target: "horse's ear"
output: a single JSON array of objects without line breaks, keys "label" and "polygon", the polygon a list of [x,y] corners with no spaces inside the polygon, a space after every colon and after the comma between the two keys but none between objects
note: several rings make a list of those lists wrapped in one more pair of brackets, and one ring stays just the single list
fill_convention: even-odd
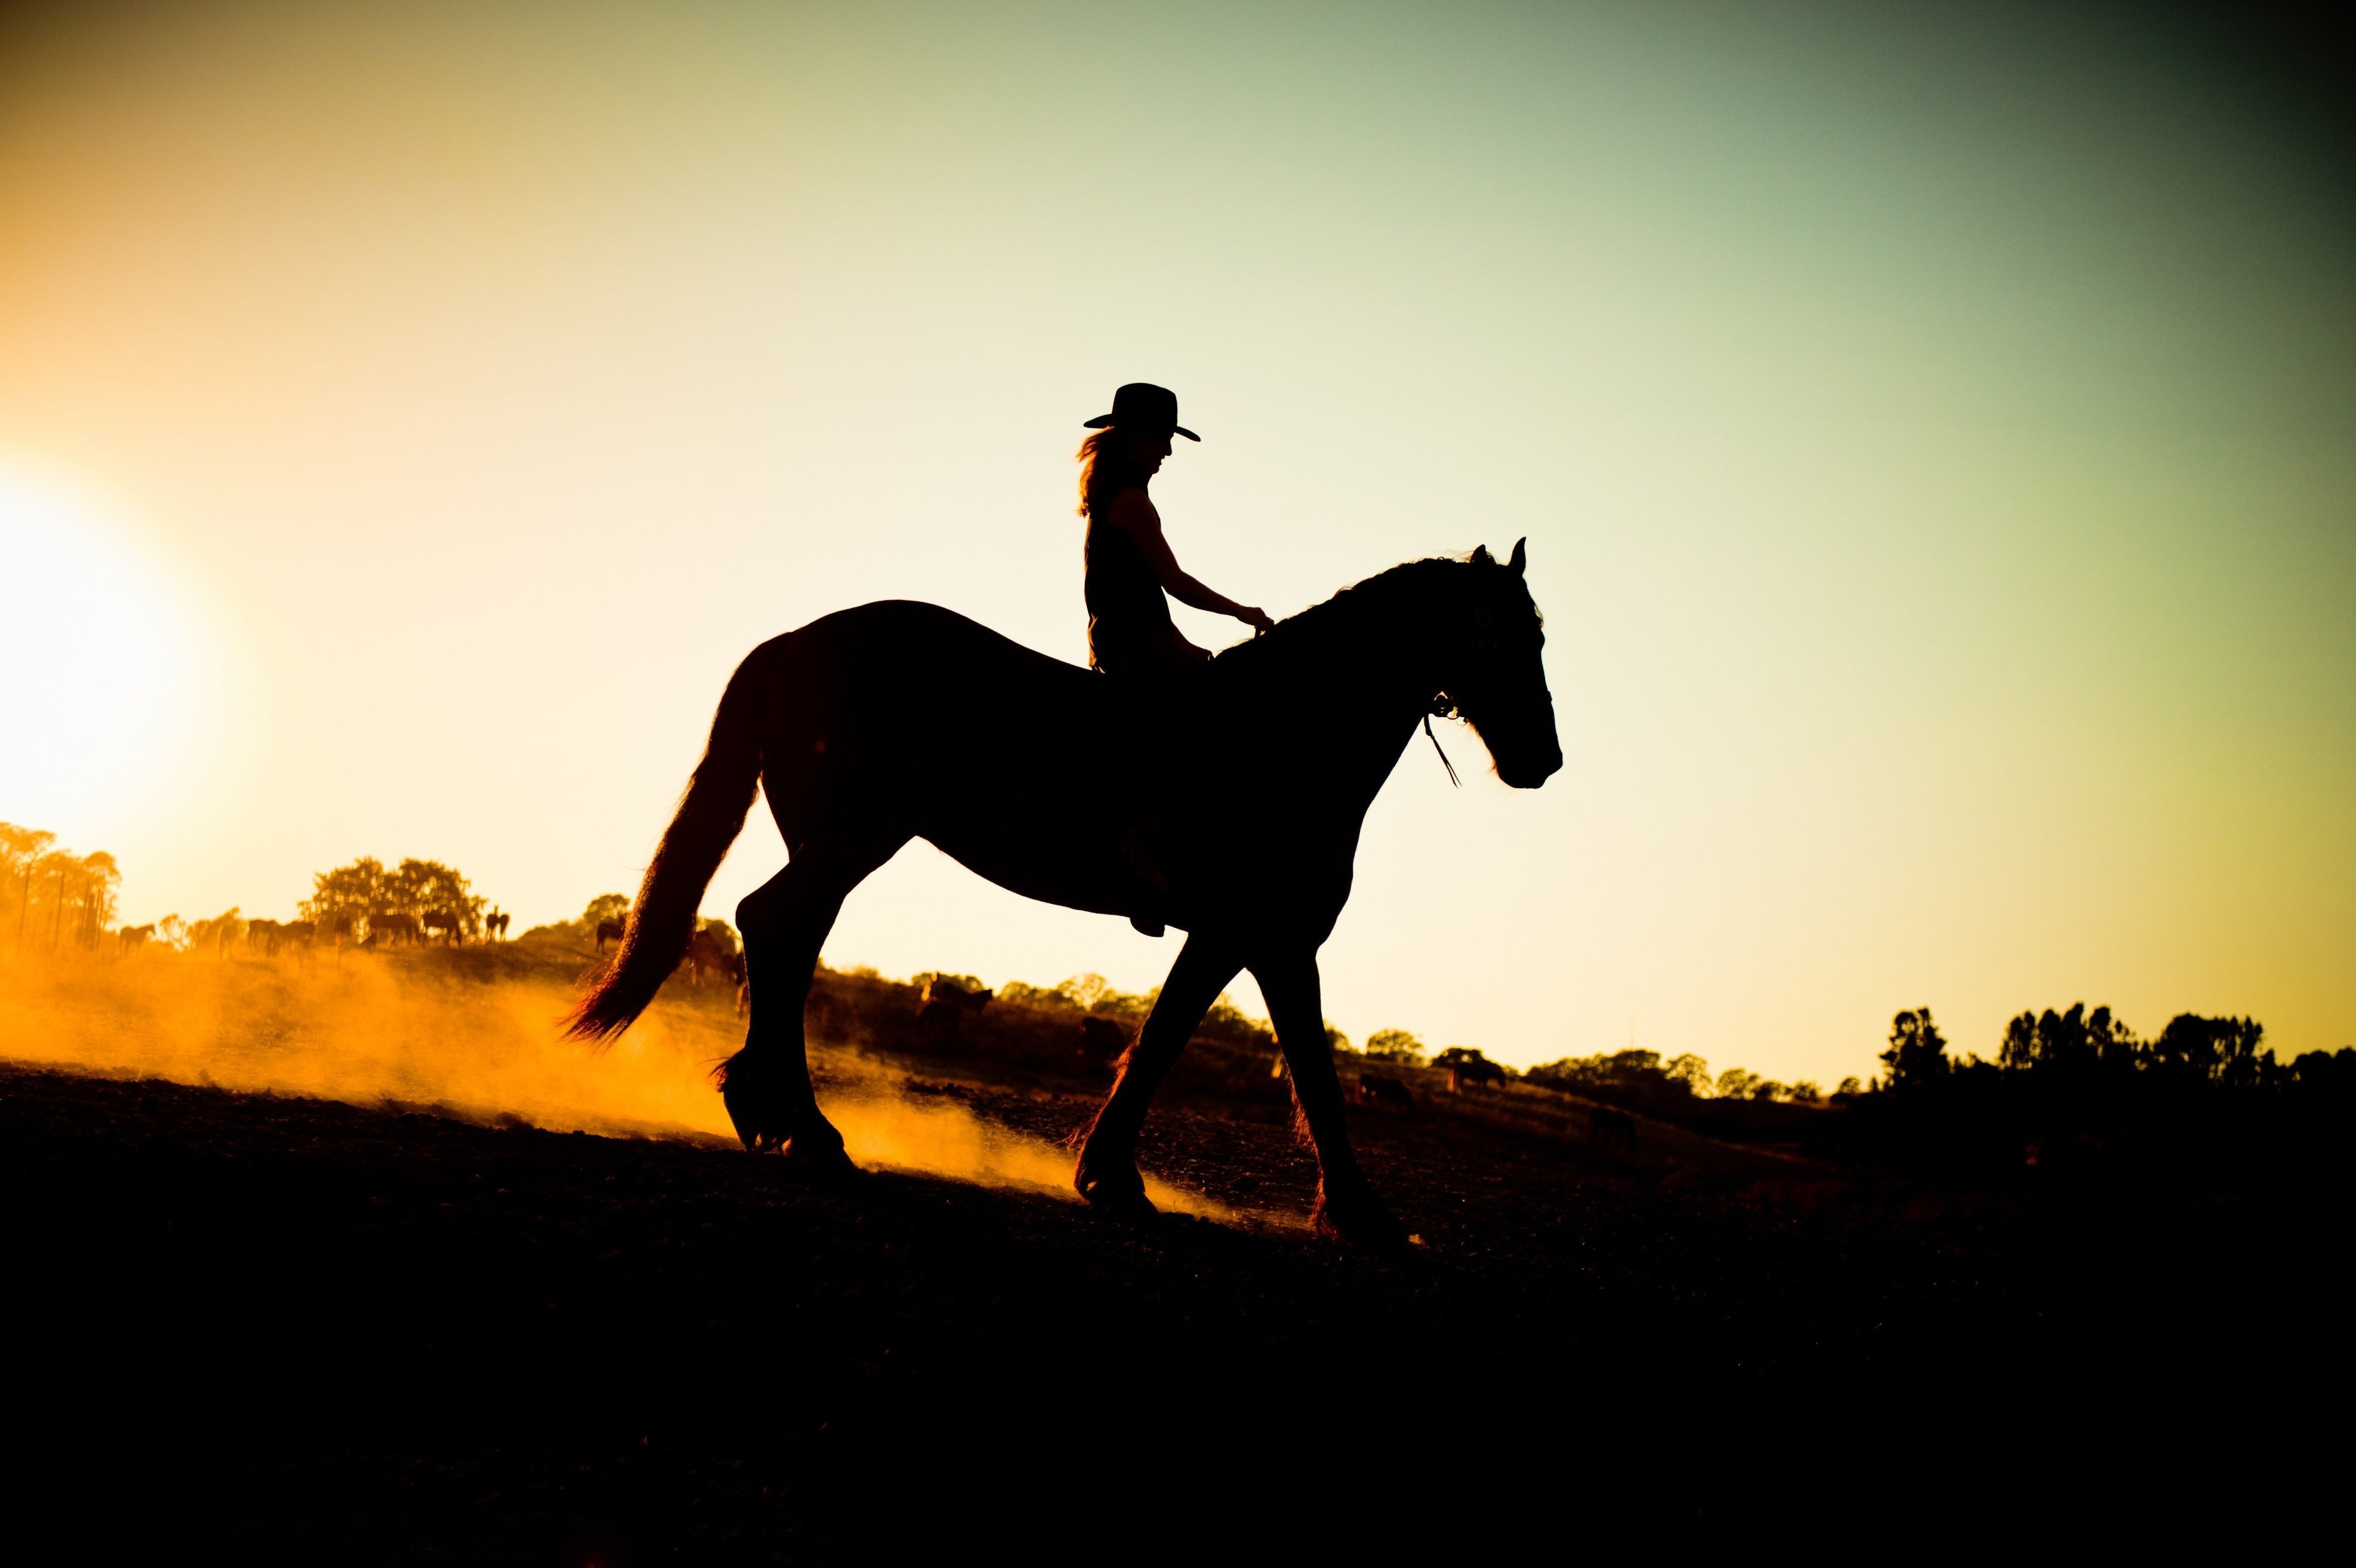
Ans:
[{"label": "horse's ear", "polygon": [[1509,570],[1516,576],[1524,575],[1526,564],[1526,536],[1518,539],[1513,549],[1508,564]]},{"label": "horse's ear", "polygon": [[1470,558],[1470,563],[1478,566],[1490,566],[1495,564],[1484,545],[1477,546]]}]

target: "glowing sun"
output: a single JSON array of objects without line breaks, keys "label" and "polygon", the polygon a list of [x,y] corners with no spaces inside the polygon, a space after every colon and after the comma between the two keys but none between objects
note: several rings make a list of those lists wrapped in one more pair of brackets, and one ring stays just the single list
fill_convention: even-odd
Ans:
[{"label": "glowing sun", "polygon": [[212,651],[184,589],[96,499],[53,480],[0,462],[0,818],[83,837],[113,827],[125,805],[183,784],[190,748],[203,739],[214,693]]}]

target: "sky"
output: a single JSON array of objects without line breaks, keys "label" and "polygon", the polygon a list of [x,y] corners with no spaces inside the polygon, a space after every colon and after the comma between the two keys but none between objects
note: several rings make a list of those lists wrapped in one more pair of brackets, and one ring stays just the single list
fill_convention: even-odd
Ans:
[{"label": "sky", "polygon": [[[1181,562],[1228,595],[1284,615],[1400,560],[1526,539],[1568,765],[1537,793],[1505,790],[1462,726],[1442,724],[1461,791],[1419,738],[1367,820],[1354,901],[1323,953],[1327,1012],[1352,1037],[1391,1026],[1518,1064],[1635,1046],[1825,1083],[1869,1072],[1896,1009],[1930,1005],[1957,1048],[1991,1054],[2008,1016],[2083,998],[2152,1033],[2177,1011],[2255,1015],[2285,1054],[2356,1041],[2356,210],[2347,134],[2267,41],[2154,7],[1843,5],[96,5],[0,13],[0,816],[121,859],[123,915],[289,914],[316,872],[362,855],[449,860],[525,927],[636,883],[739,656],[829,610],[885,596],[936,600],[1061,658],[1086,659],[1072,448],[1122,380],[1170,385],[1194,430],[1155,485]],[[826,950],[833,965],[1152,986],[1176,944],[994,890],[919,842],[854,894]],[[784,859],[758,810],[705,903],[723,916]],[[1180,609],[1182,625],[1215,647],[1242,628]]]}]

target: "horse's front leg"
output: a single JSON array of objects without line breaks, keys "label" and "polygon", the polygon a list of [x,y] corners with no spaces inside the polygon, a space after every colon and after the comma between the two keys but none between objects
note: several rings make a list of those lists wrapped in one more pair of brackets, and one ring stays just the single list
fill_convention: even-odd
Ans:
[{"label": "horse's front leg", "polygon": [[1075,1172],[1075,1186],[1092,1206],[1115,1212],[1147,1214],[1153,1212],[1135,1162],[1137,1138],[1153,1094],[1183,1051],[1199,1021],[1242,965],[1226,943],[1196,932],[1189,937],[1139,1035],[1121,1058],[1114,1088],[1088,1131]]},{"label": "horse's front leg", "polygon": [[1312,1139],[1322,1178],[1313,1219],[1320,1233],[1365,1247],[1388,1250],[1404,1245],[1406,1232],[1374,1192],[1356,1163],[1344,1124],[1344,1104],[1322,1010],[1322,987],[1313,951],[1282,955],[1251,966],[1266,999],[1289,1072],[1297,1109]]}]

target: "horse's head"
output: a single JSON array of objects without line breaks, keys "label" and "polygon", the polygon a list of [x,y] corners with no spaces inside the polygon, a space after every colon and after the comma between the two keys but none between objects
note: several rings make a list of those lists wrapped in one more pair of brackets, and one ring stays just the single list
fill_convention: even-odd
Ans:
[{"label": "horse's head", "polygon": [[1498,776],[1512,788],[1537,788],[1561,767],[1563,760],[1541,657],[1544,642],[1542,619],[1525,583],[1526,539],[1515,543],[1507,564],[1498,565],[1483,546],[1472,555],[1462,611],[1442,651],[1441,684],[1434,709],[1453,712],[1469,721],[1491,752]]}]

